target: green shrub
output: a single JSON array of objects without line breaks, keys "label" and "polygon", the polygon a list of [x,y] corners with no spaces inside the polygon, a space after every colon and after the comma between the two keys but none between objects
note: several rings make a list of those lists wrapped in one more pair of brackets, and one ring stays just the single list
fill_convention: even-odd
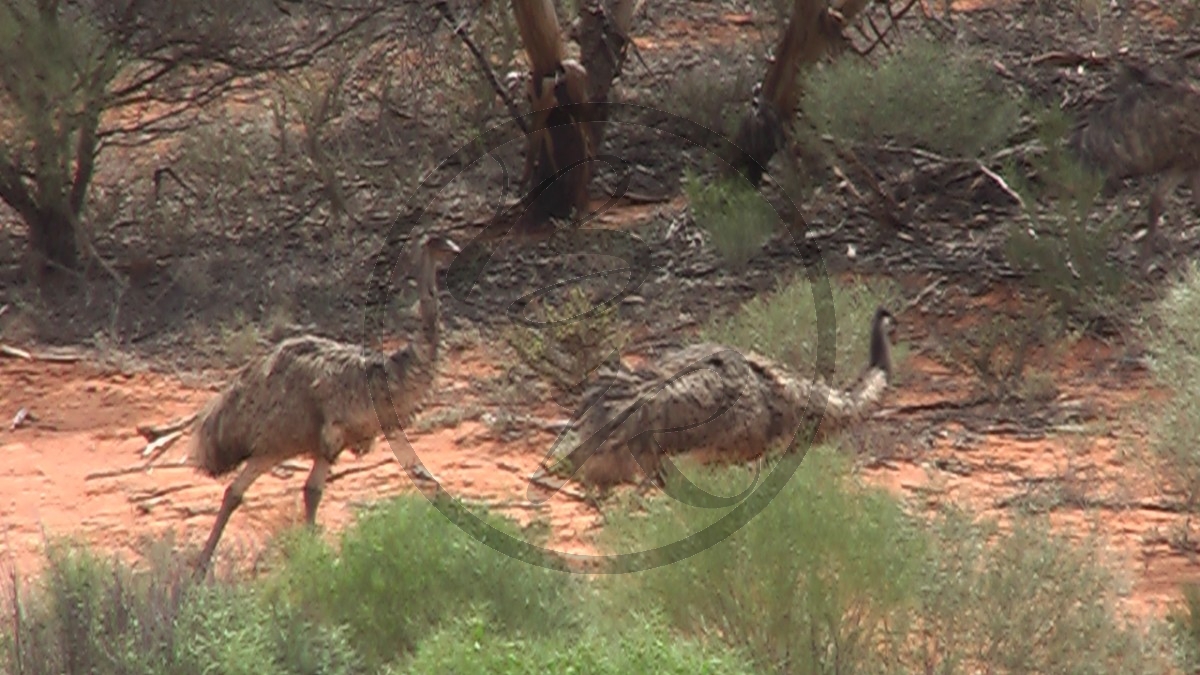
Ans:
[{"label": "green shrub", "polygon": [[[810,449],[793,478],[764,510],[727,539],[691,557],[647,571],[622,575],[610,581],[619,606],[659,607],[672,626],[703,641],[719,641],[752,655],[758,667],[777,672],[804,673],[865,671],[877,661],[878,642],[886,636],[886,619],[915,598],[923,544],[897,502],[883,491],[864,487],[851,478],[847,461],[827,447]],[[610,549],[652,550],[679,540],[713,523],[730,509],[701,509],[670,499],[649,500],[643,513],[629,509],[607,515],[609,524],[602,536]],[[752,479],[750,468],[689,469],[691,480],[713,495],[739,494]]]},{"label": "green shrub", "polygon": [[708,233],[714,247],[728,261],[736,266],[744,265],[761,247],[778,226],[779,216],[772,205],[740,175],[702,178],[692,171],[686,171],[683,177],[683,185],[695,223]]},{"label": "green shrub", "polygon": [[[731,316],[716,318],[699,332],[701,339],[731,346],[746,351],[755,351],[790,367],[798,372],[812,372],[817,366],[820,327],[817,318],[817,303],[812,284],[802,275],[769,294],[758,295],[747,301]],[[882,305],[898,311],[898,292],[891,282],[876,282],[849,284],[830,282],[835,328],[835,382],[846,383],[859,375],[867,363],[872,317],[877,307]],[[904,354],[899,350],[894,350],[896,362]]]},{"label": "green shrub", "polygon": [[1175,606],[1168,615],[1168,623],[1179,650],[1179,662],[1186,672],[1192,673],[1200,669],[1200,585],[1193,583],[1184,584],[1182,601]]},{"label": "green shrub", "polygon": [[1161,464],[1170,487],[1181,491],[1189,513],[1194,512],[1200,497],[1200,450],[1195,441],[1200,431],[1200,265],[1191,260],[1177,280],[1155,306],[1151,323],[1146,330],[1152,371],[1157,382],[1168,390],[1170,397],[1164,402],[1155,404],[1154,425],[1155,433],[1151,440],[1151,451]]},{"label": "green shrub", "polygon": [[[1070,120],[1061,111],[1049,110],[1039,114],[1037,125],[1038,138],[1047,152],[1033,158],[1027,171],[1011,165],[1005,170],[1006,182],[1024,200],[1027,222],[1015,221],[1011,223],[1005,247],[1006,258],[1013,267],[1022,272],[1033,286],[1045,292],[1063,316],[1086,322],[1119,314],[1121,306],[1120,295],[1125,286],[1125,272],[1107,255],[1121,231],[1119,214],[1097,216],[1095,209],[1103,183],[1102,178],[1083,166],[1064,149],[1062,142],[1070,128]],[[1027,178],[1030,173],[1038,178],[1036,184]],[[1046,200],[1052,201],[1047,209],[1040,205]]]},{"label": "green shrub", "polygon": [[1022,516],[1014,522],[1011,533],[998,535],[994,522],[974,523],[966,512],[951,511],[936,519],[931,530],[919,605],[906,624],[899,622],[898,661],[907,664],[908,672],[952,673],[971,672],[984,667],[991,673],[1164,673],[1165,655],[1115,608],[1116,580],[1099,557],[1101,549],[1095,541],[1079,544],[1051,531],[1044,519]]},{"label": "green shrub", "polygon": [[877,68],[860,59],[841,58],[829,67],[814,70],[805,86],[803,107],[818,133],[854,143],[878,144],[888,140],[955,157],[979,158],[1004,144],[1016,127],[1022,104],[995,86],[996,79],[976,57],[960,46],[948,47],[920,38],[885,57]]},{"label": "green shrub", "polygon": [[345,673],[364,672],[340,629],[309,624],[289,609],[263,601],[250,586],[196,585],[187,567],[165,556],[154,558],[148,571],[135,571],[122,563],[101,559],[84,546],[64,540],[51,543],[47,550],[48,565],[37,583],[13,586],[19,616],[0,641],[0,671],[21,674],[97,673],[191,674],[222,673]]},{"label": "green shrub", "polygon": [[[975,522],[967,512],[951,510],[923,528],[903,512],[900,502],[882,490],[864,487],[851,477],[848,462],[826,447],[812,448],[789,483],[760,514],[727,539],[694,556],[652,570],[600,580],[615,617],[628,608],[659,607],[671,627],[702,641],[720,641],[752,657],[757,669],[782,673],[884,672],[889,673],[1052,673],[1165,672],[1166,653],[1151,635],[1143,635],[1116,607],[1117,581],[1102,560],[1095,541],[1078,545],[1034,517],[1017,519],[1009,534],[998,534],[994,522]],[[608,514],[609,526],[601,537],[610,550],[654,550],[714,523],[729,509],[697,509],[673,500],[657,499]],[[737,494],[753,480],[749,470],[700,468],[683,462],[680,468],[702,488],[716,495]]]},{"label": "green shrub", "polygon": [[579,631],[562,631],[553,636],[537,639],[507,638],[490,629],[488,621],[481,617],[469,617],[422,641],[410,662],[393,669],[394,673],[441,675],[446,672],[461,675],[541,675],[545,673],[573,673],[577,675],[677,674],[682,675],[702,674],[709,675],[752,673],[748,663],[733,652],[693,641],[672,637],[659,621],[635,622],[617,635],[609,635],[590,628]]},{"label": "green shrub", "polygon": [[[420,640],[446,622],[479,611],[501,635],[537,635],[570,628],[579,608],[576,581],[571,575],[528,564],[496,551],[470,537],[419,495],[406,495],[377,505],[341,534],[339,551],[302,531],[284,541],[285,562],[275,583],[292,602],[326,624],[347,626],[352,643],[374,664],[381,664],[415,648]],[[488,516],[486,520],[498,529],[520,538],[520,531],[501,518]]]}]

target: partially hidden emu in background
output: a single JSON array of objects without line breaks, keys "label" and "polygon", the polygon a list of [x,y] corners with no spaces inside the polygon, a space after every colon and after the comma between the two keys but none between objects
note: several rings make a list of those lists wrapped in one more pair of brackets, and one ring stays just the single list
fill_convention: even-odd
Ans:
[{"label": "partially hidden emu in background", "polygon": [[819,431],[825,435],[860,418],[883,397],[892,373],[889,334],[895,324],[893,315],[883,307],[877,309],[872,320],[868,366],[855,386],[843,392],[822,382],[796,377],[768,359],[753,353],[743,354],[723,345],[707,343],[692,345],[672,353],[655,366],[634,371],[607,371],[585,393],[580,407],[584,411],[575,425],[580,445],[573,452],[587,459],[577,469],[582,483],[602,488],[635,480],[639,474],[661,483],[663,455],[699,451],[701,461],[747,459],[759,456],[777,442],[790,440],[802,424],[820,422]]},{"label": "partially hidden emu in background", "polygon": [[244,463],[244,467],[225,492],[218,515],[197,564],[197,572],[204,575],[228,520],[256,479],[287,458],[307,455],[315,461],[304,487],[305,518],[311,527],[330,467],[345,448],[360,456],[373,448],[377,434],[390,434],[408,424],[433,384],[437,369],[439,330],[436,273],[439,266],[453,259],[460,249],[452,240],[439,235],[428,235],[417,246],[417,279],[422,332],[405,346],[389,355],[309,334],[284,340],[271,352],[245,366],[223,392],[199,412],[192,435],[191,461],[210,477],[225,476]]},{"label": "partially hidden emu in background", "polygon": [[1122,179],[1163,174],[1150,197],[1148,230],[1143,251],[1161,250],[1163,243],[1158,225],[1164,212],[1167,197],[1186,180],[1190,182],[1193,203],[1200,211],[1200,86],[1190,82],[1184,64],[1160,64],[1150,68],[1123,63],[1114,98],[1097,108],[1073,130],[1067,146],[1086,167],[1104,174],[1109,191]]}]

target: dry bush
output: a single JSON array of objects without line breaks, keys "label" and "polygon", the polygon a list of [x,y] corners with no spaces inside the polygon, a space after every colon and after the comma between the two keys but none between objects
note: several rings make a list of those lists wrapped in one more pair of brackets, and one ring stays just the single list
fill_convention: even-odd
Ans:
[{"label": "dry bush", "polygon": [[525,320],[532,323],[515,322],[504,330],[504,339],[517,353],[524,365],[548,379],[557,387],[566,391],[575,391],[592,371],[621,350],[631,338],[614,305],[598,305],[581,286],[573,285],[559,295],[558,303],[549,303],[550,293],[535,301],[538,305]]},{"label": "dry bush", "polygon": [[1146,330],[1152,371],[1158,383],[1166,388],[1172,396],[1164,403],[1156,405],[1151,450],[1161,467],[1165,487],[1179,492],[1190,517],[1200,502],[1200,449],[1195,440],[1200,432],[1200,265],[1193,261],[1189,264],[1155,307]]},{"label": "dry bush", "polygon": [[[985,393],[993,400],[1000,401],[1044,403],[1054,399],[1058,394],[1051,372],[1057,352],[1062,348],[1062,339],[1066,334],[1064,325],[1045,308],[1035,306],[1018,318],[999,313],[965,330],[945,345],[946,355],[951,362],[977,377]],[[1043,355],[1038,364],[1032,363],[1036,350]]]}]

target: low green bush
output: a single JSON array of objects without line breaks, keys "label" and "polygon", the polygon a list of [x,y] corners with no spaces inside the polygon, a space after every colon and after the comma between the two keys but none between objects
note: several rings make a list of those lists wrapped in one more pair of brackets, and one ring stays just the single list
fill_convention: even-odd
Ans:
[{"label": "low green bush", "polygon": [[[900,502],[882,489],[867,488],[854,478],[848,461],[827,447],[812,448],[789,483],[759,515],[724,540],[690,557],[651,570],[600,580],[615,617],[629,608],[658,607],[672,628],[695,640],[726,645],[750,656],[757,670],[778,673],[1110,673],[1168,673],[1168,656],[1154,633],[1145,633],[1115,605],[1118,582],[1094,541],[1080,544],[1052,531],[1043,519],[1019,518],[1007,534],[963,511],[950,510],[928,525],[905,514]],[[658,550],[714,523],[730,509],[702,509],[658,497],[611,513],[602,541],[612,551]],[[754,480],[749,468],[706,468],[682,461],[680,468],[701,488],[714,495],[737,495]]]},{"label": "low green bush", "polygon": [[18,583],[8,589],[13,596],[13,619],[0,638],[0,671],[20,675],[59,675],[63,673],[173,675],[248,674],[349,673],[365,672],[340,627],[309,623],[289,608],[269,602],[250,585],[196,585],[189,568],[167,554],[153,559],[148,570],[136,571],[119,561],[102,559],[80,543],[57,539],[47,547],[47,566],[36,583]]},{"label": "low green bush", "polygon": [[[753,520],[718,544],[686,559],[647,571],[622,575],[610,582],[619,607],[659,607],[671,626],[698,640],[722,642],[752,656],[757,667],[776,673],[867,672],[879,664],[876,647],[887,635],[887,618],[915,599],[924,546],[912,521],[904,514],[898,502],[880,490],[864,487],[852,478],[846,460],[828,447],[812,448],[788,484]],[[653,550],[679,540],[715,522],[730,509],[702,509],[666,498],[649,501],[643,513],[632,509],[610,515],[604,539],[613,550]],[[692,467],[687,473],[698,486],[713,495],[738,495],[753,479],[752,470],[741,467],[714,469]]]},{"label": "low green bush", "polygon": [[672,636],[660,621],[639,621],[637,616],[616,635],[590,628],[579,631],[562,631],[550,637],[527,639],[505,637],[492,630],[484,617],[469,617],[423,640],[412,660],[392,669],[393,674],[440,675],[451,672],[460,675],[542,675],[546,673],[572,673],[576,675],[718,675],[749,674],[753,672],[746,660],[730,650]]},{"label": "low green bush", "polygon": [[809,74],[802,106],[818,134],[853,143],[880,144],[888,140],[953,157],[979,158],[1000,147],[1016,129],[1022,102],[1000,89],[997,79],[974,52],[959,45],[950,48],[927,39],[916,39],[883,58],[877,67],[862,59],[844,58]]},{"label": "low green bush", "polygon": [[736,267],[742,266],[758,251],[779,225],[780,218],[773,206],[740,175],[705,178],[691,171],[685,171],[682,181],[695,223],[707,233],[719,254]]},{"label": "low green bush", "polygon": [[[405,495],[379,504],[362,514],[356,523],[341,534],[338,549],[300,530],[283,545],[284,564],[273,584],[290,602],[323,623],[348,627],[352,643],[373,664],[379,665],[413,650],[421,639],[447,622],[479,611],[501,635],[539,636],[571,628],[579,611],[578,582],[572,575],[525,563],[480,543],[461,530],[420,495]],[[493,527],[520,538],[520,531],[503,518],[486,517]]]},{"label": "low green bush", "polygon": [[1200,432],[1200,265],[1193,260],[1181,272],[1155,306],[1144,331],[1148,341],[1151,369],[1157,382],[1169,392],[1168,400],[1153,403],[1152,426],[1155,432],[1151,439],[1151,451],[1161,467],[1166,486],[1180,494],[1188,511],[1194,513],[1200,501],[1200,447],[1194,442]]}]

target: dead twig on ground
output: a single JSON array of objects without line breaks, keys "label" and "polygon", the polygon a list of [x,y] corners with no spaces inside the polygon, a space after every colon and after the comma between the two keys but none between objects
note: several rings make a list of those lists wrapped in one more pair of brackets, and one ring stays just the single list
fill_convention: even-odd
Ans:
[{"label": "dead twig on ground", "polygon": [[540,470],[529,478],[529,482],[542,488],[556,493],[560,493],[576,501],[594,506],[595,504],[594,499],[590,496],[580,491],[569,488],[566,481],[557,484],[550,481],[551,480]]},{"label": "dead twig on ground", "polygon": [[193,464],[186,460],[174,463],[155,466],[150,462],[144,463],[136,466],[102,471],[90,473],[85,476],[85,481],[103,478],[109,478],[135,474],[149,471],[156,468],[161,469],[193,468]]},{"label": "dead twig on ground", "polygon": [[1061,51],[1054,51],[1032,57],[1029,63],[1032,67],[1045,65],[1063,67],[1076,67],[1082,65],[1086,65],[1098,67],[1107,67],[1113,61],[1111,57],[1088,55],[1073,52]]},{"label": "dead twig on ground", "polygon": [[30,361],[34,360],[33,356],[30,352],[4,344],[0,343],[0,356],[4,356],[12,358],[17,358]]},{"label": "dead twig on ground", "polygon": [[153,442],[165,436],[181,431],[191,424],[196,419],[196,414],[191,414],[162,425],[139,425],[137,428],[138,433],[144,437],[148,441]]},{"label": "dead twig on ground", "polygon": [[147,466],[155,461],[173,445],[182,435],[183,431],[174,431],[155,440],[149,443],[142,451],[142,457],[147,459]]},{"label": "dead twig on ground", "polygon": [[28,408],[22,407],[16,414],[13,419],[10,426],[10,431],[14,431],[21,426],[27,421],[36,421],[37,418],[30,412]]},{"label": "dead twig on ground", "polygon": [[396,458],[388,458],[390,459],[381,460],[368,465],[353,467],[337,472],[331,474],[326,482],[331,483],[351,475],[370,471],[396,462]]}]

